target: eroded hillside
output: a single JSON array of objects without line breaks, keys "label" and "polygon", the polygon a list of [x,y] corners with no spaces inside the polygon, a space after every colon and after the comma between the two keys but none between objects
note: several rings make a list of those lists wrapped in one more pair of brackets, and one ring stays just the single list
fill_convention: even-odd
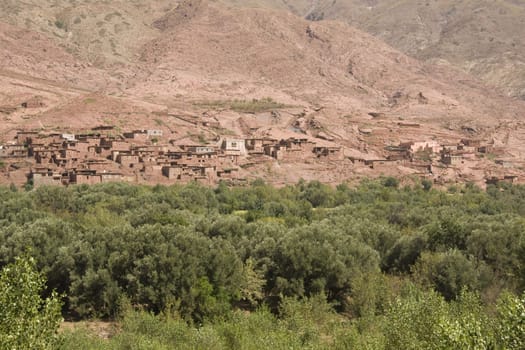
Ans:
[{"label": "eroded hillside", "polygon": [[[457,1],[444,0],[434,1],[392,0],[387,1],[365,0],[299,0],[295,1],[273,0],[261,0],[245,3],[243,5],[286,9],[313,21],[334,19],[344,21],[373,35],[411,56],[425,61],[454,66],[474,75],[511,96],[525,98],[525,38],[525,3],[521,1],[506,0],[494,1],[485,0]],[[226,0],[232,3],[241,3],[231,0]]]}]

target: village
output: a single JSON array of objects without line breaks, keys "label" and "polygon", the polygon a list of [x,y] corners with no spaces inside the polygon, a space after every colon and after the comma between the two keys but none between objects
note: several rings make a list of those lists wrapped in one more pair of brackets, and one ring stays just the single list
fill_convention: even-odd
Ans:
[{"label": "village", "polygon": [[298,154],[306,151],[311,154],[299,158],[317,157],[331,159],[342,158],[341,148],[319,146],[307,139],[296,139],[278,140],[267,138],[251,138],[247,139],[223,138],[218,140],[217,144],[200,144],[188,138],[164,142],[162,130],[135,130],[116,135],[114,126],[100,126],[80,134],[56,133],[43,133],[36,131],[19,131],[13,141],[0,146],[0,159],[5,177],[14,185],[22,185],[28,182],[35,186],[50,185],[93,184],[116,181],[143,183],[185,183],[196,181],[206,184],[212,184],[222,180],[232,183],[242,183],[247,180],[238,174],[242,166],[257,158],[260,163],[272,158],[279,160],[296,159]]},{"label": "village", "polygon": [[[335,168],[340,165],[357,169],[366,169],[376,175],[395,175],[398,168],[410,169],[417,177],[429,179],[438,184],[444,184],[443,172],[483,157],[495,157],[504,151],[480,139],[462,139],[452,144],[443,144],[436,141],[402,142],[394,146],[384,146],[383,156],[376,158],[348,155],[343,146],[336,143],[297,133],[282,133],[278,136],[219,137],[213,142],[199,142],[187,137],[172,139],[162,130],[156,129],[121,131],[110,125],[104,125],[76,133],[50,132],[19,130],[13,140],[0,146],[0,171],[2,182],[22,186],[28,183],[35,186],[50,185],[94,184],[119,181],[152,184],[188,183],[194,181],[209,185],[223,181],[233,185],[244,185],[249,179],[249,167],[255,164],[272,163],[323,162]],[[496,160],[494,164],[501,170],[495,175],[483,175],[484,184],[494,184],[501,181],[514,183],[518,181],[518,176],[505,161]]]}]

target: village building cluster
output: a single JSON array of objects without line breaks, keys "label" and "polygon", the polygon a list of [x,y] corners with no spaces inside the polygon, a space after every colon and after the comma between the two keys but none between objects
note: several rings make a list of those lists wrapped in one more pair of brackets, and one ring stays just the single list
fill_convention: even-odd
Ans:
[{"label": "village building cluster", "polygon": [[[403,142],[394,146],[387,146],[384,148],[386,157],[378,159],[368,159],[360,157],[350,157],[350,160],[355,164],[367,166],[377,171],[387,170],[399,165],[416,170],[416,173],[424,177],[431,177],[435,174],[437,169],[450,168],[460,168],[462,165],[471,161],[475,161],[483,157],[501,157],[505,153],[504,148],[496,147],[491,143],[478,139],[461,139],[458,143],[444,144],[434,140],[428,141],[421,141]],[[518,176],[514,174],[501,174],[497,176],[486,176],[484,180],[486,184],[495,184],[501,181],[513,183],[517,181]],[[512,163],[501,159],[495,159],[495,164],[500,165],[503,170],[513,167]],[[434,176],[433,178],[436,183],[441,180]]]},{"label": "village building cluster", "polygon": [[439,182],[442,170],[459,169],[470,166],[483,157],[493,159],[493,166],[499,168],[497,172],[483,174],[485,183],[516,182],[518,178],[513,170],[514,164],[504,158],[504,150],[480,139],[463,139],[453,144],[441,143],[435,140],[405,142],[384,147],[383,156],[373,158],[367,157],[366,151],[359,156],[346,156],[341,146],[329,140],[311,137],[303,133],[276,131],[270,134],[242,137],[217,136],[213,141],[206,143],[201,140],[197,142],[188,137],[172,139],[161,130],[135,130],[120,132],[113,126],[100,126],[89,130],[73,133],[31,131],[19,130],[13,140],[0,146],[0,175],[6,182],[21,186],[29,182],[36,186],[45,185],[93,184],[116,181],[140,183],[185,183],[196,181],[206,184],[212,184],[222,181],[234,184],[244,184],[251,173],[243,170],[251,166],[268,162],[299,163],[320,162],[328,168],[348,167],[372,169],[374,173],[392,175],[398,167],[410,168],[413,174]]},{"label": "village building cluster", "polygon": [[155,183],[186,183],[192,181],[210,184],[223,180],[236,183],[246,181],[239,171],[242,166],[254,161],[270,161],[274,159],[282,161],[301,161],[310,158],[333,160],[343,160],[343,153],[340,146],[322,144],[305,137],[278,139],[269,137],[227,138],[218,139],[212,144],[202,144],[187,138],[168,141],[162,130],[136,130],[120,133],[112,126],[101,126],[82,133],[44,133],[36,131],[19,131],[13,141],[0,146],[0,160],[4,174],[13,183],[20,185],[28,181],[36,186],[46,185],[93,184],[116,181]]}]

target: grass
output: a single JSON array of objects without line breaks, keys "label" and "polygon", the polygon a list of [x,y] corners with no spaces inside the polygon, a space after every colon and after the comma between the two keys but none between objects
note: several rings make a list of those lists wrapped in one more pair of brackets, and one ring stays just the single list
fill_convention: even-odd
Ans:
[{"label": "grass", "polygon": [[236,133],[233,131],[229,129],[221,127],[211,127],[210,129],[217,133],[221,135],[230,136],[236,136]]},{"label": "grass", "polygon": [[255,113],[268,111],[288,107],[284,104],[276,101],[269,97],[260,99],[244,100],[223,100],[201,101],[195,102],[194,105],[207,108],[213,109],[217,109],[221,108],[228,109],[238,112],[243,113]]},{"label": "grass", "polygon": [[208,144],[208,140],[206,136],[203,132],[202,132],[198,134],[194,133],[188,133],[188,135],[191,140],[200,144]]},{"label": "grass", "polygon": [[254,99],[250,101],[244,100],[234,100],[231,104],[231,109],[238,112],[251,113],[261,112],[276,109],[284,108],[285,105],[277,102],[270,98],[265,98],[260,100]]}]

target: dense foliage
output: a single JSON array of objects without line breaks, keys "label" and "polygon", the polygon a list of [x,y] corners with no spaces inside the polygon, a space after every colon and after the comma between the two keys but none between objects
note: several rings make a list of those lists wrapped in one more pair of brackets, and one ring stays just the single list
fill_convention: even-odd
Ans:
[{"label": "dense foliage", "polygon": [[20,257],[12,264],[5,266],[0,273],[0,349],[21,350],[31,349],[36,350],[49,350],[56,349],[59,344],[60,338],[57,333],[61,320],[61,303],[58,296],[53,292],[50,298],[42,299],[40,295],[44,287],[44,278],[37,272],[33,258]]},{"label": "dense foliage", "polygon": [[498,310],[505,314],[490,318],[483,312],[478,298],[472,293],[463,292],[460,298],[449,303],[436,293],[413,290],[401,298],[397,298],[385,315],[367,319],[361,318],[351,321],[335,313],[321,295],[300,301],[283,297],[279,318],[264,308],[251,313],[234,311],[226,318],[213,320],[199,327],[191,326],[179,318],[163,314],[156,316],[143,312],[127,312],[121,322],[122,329],[109,340],[102,340],[83,328],[79,328],[75,332],[66,334],[63,349],[200,349],[204,350],[217,349],[262,349],[368,349],[372,350],[427,349],[431,350],[470,349],[523,349],[525,345],[523,329],[523,310],[525,299],[508,296],[501,300]]},{"label": "dense foliage", "polygon": [[[346,340],[359,348],[396,349],[402,343],[404,348],[460,348],[483,349],[494,345],[499,334],[508,334],[508,349],[523,347],[523,315],[517,311],[524,303],[520,298],[525,286],[525,187],[505,185],[481,190],[473,186],[435,191],[427,182],[400,188],[397,181],[388,178],[377,181],[366,181],[354,189],[342,184],[335,189],[313,181],[277,189],[258,181],[246,188],[230,188],[222,184],[213,189],[196,185],[143,187],[117,183],[94,186],[42,187],[27,192],[0,187],[0,266],[10,263],[30,248],[39,268],[47,277],[47,291],[55,290],[66,295],[63,313],[68,318],[115,317],[130,305],[147,313],[127,313],[124,324],[148,317],[158,323],[164,313],[179,315],[161,327],[173,327],[189,340],[209,331],[221,348],[227,348],[228,337],[223,332],[247,332],[227,327],[253,327],[261,321],[269,330],[259,335],[300,337],[291,325],[293,310],[284,312],[282,307],[296,298],[306,301],[321,297],[337,314],[326,311],[323,315],[337,321],[315,323],[311,334],[328,334],[320,340],[295,340],[318,348],[327,336],[331,347],[342,338],[338,336],[341,326],[356,336]],[[244,347],[262,342],[255,331]],[[249,315],[231,310],[253,310]],[[477,334],[480,343],[468,343]],[[421,318],[420,327],[409,327]],[[297,301],[298,311],[305,307]],[[367,332],[373,333],[368,344]]]}]

